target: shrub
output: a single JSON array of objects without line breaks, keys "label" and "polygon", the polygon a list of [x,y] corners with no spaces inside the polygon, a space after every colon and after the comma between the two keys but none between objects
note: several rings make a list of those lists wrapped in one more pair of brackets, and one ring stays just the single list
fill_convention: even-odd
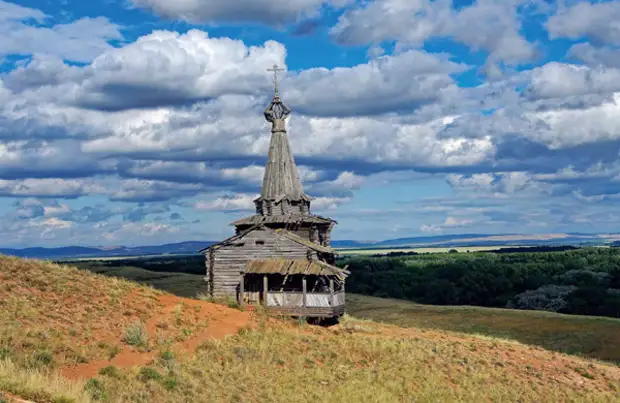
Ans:
[{"label": "shrub", "polygon": [[121,373],[119,369],[114,366],[109,366],[102,368],[99,372],[100,375],[106,376],[114,378],[118,378],[117,379],[121,377]]},{"label": "shrub", "polygon": [[146,329],[142,322],[138,321],[130,325],[126,328],[125,333],[124,342],[130,345],[137,347],[145,347],[148,343],[148,337]]},{"label": "shrub", "polygon": [[164,351],[160,353],[160,358],[165,361],[170,361],[174,359],[174,354],[170,351]]},{"label": "shrub", "polygon": [[107,393],[103,384],[101,381],[95,378],[91,378],[85,385],[85,389],[91,396],[94,400],[105,401],[108,399]]},{"label": "shrub", "polygon": [[138,378],[143,381],[154,380],[159,381],[163,379],[162,375],[155,369],[150,367],[144,367],[140,369],[140,370]]},{"label": "shrub", "polygon": [[507,305],[508,308],[524,309],[531,310],[543,310],[547,311],[558,312],[566,307],[567,305],[566,297],[578,288],[574,286],[545,285],[535,290],[529,290],[515,296]]},{"label": "shrub", "polygon": [[52,364],[54,360],[53,356],[50,352],[44,351],[35,354],[34,359],[36,363],[41,365],[48,366]]},{"label": "shrub", "polygon": [[11,350],[8,348],[4,347],[0,347],[0,360],[6,359],[10,357],[11,355]]}]

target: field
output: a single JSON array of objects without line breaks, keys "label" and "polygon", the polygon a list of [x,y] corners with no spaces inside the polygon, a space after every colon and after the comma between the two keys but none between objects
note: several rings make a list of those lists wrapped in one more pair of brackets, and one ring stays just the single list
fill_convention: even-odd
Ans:
[{"label": "field", "polygon": [[620,400],[620,370],[617,366],[554,352],[508,340],[419,327],[403,327],[347,317],[337,326],[323,328],[271,317],[260,311],[247,312],[199,300],[181,298],[127,281],[96,275],[64,266],[0,257],[0,390],[5,401],[16,396],[38,402],[168,402],[175,401],[208,402],[400,402],[405,401],[428,402],[514,401],[527,402],[611,402]]},{"label": "field", "polygon": [[347,312],[356,317],[407,327],[422,329],[441,330],[483,335],[515,340],[521,343],[540,346],[548,350],[611,361],[620,364],[620,319],[558,314],[547,312],[460,306],[439,306],[425,305],[399,300],[377,298],[353,294],[347,296]]},{"label": "field", "polygon": [[406,253],[410,252],[421,253],[445,253],[454,250],[460,253],[489,251],[510,248],[520,248],[521,246],[504,246],[467,246],[445,247],[426,247],[394,248],[379,248],[349,249],[337,249],[337,253],[341,255],[386,255],[390,253]]}]

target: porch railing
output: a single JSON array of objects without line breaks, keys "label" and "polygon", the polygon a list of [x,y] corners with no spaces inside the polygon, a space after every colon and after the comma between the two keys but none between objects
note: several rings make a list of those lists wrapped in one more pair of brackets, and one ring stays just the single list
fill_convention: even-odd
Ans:
[{"label": "porch railing", "polygon": [[345,305],[345,292],[343,291],[334,292],[333,294],[329,293],[306,293],[304,302],[304,292],[270,292],[267,293],[266,307],[295,307],[318,308],[337,307]]}]

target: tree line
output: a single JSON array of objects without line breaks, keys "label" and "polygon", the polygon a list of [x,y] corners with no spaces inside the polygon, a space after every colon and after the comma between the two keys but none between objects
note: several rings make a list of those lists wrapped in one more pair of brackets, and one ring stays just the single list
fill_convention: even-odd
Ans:
[{"label": "tree line", "polygon": [[574,314],[620,317],[620,248],[589,248],[551,252],[477,253],[451,253],[374,257],[350,256],[338,260],[340,266],[348,265],[351,275],[347,280],[347,291],[380,297],[405,299],[421,303],[440,305],[467,305],[544,310]]}]

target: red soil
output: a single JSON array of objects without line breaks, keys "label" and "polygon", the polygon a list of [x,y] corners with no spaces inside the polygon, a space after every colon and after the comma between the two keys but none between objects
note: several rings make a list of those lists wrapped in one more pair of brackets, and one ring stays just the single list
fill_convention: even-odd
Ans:
[{"label": "red soil", "polygon": [[[148,336],[152,338],[157,334],[165,333],[165,329],[176,320],[182,323],[203,323],[205,326],[194,332],[193,336],[185,340],[174,343],[171,349],[186,352],[192,352],[203,342],[209,339],[221,339],[228,335],[236,334],[240,329],[249,324],[251,314],[222,306],[197,300],[187,299],[169,295],[163,295],[158,298],[158,302],[161,306],[157,312],[153,314],[145,324]],[[97,376],[100,370],[108,366],[114,366],[120,368],[127,368],[149,364],[160,353],[156,350],[140,351],[124,345],[122,351],[110,360],[99,360],[73,366],[62,367],[60,371],[63,376],[70,379],[82,378],[87,379]],[[179,312],[178,307],[182,304],[184,308],[180,317],[174,313]],[[118,342],[122,339],[122,335],[117,335],[116,341]]]}]

